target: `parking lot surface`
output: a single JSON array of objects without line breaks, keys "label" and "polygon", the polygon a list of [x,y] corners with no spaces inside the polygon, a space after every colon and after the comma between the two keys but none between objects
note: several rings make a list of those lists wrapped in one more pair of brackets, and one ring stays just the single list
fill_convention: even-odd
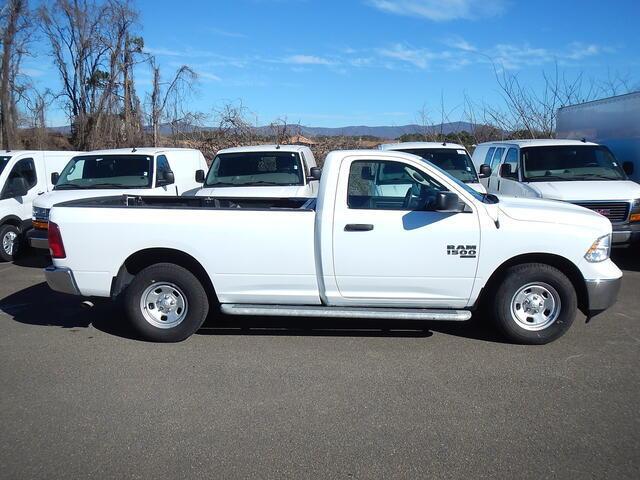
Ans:
[{"label": "parking lot surface", "polygon": [[640,251],[615,252],[614,260],[626,272],[619,301],[613,308],[586,324],[581,314],[565,337],[544,347],[503,344],[479,319],[469,324],[292,319],[211,318],[199,333],[181,344],[151,344],[136,339],[118,308],[106,302],[83,303],[81,299],[51,292],[45,284],[41,270],[48,262],[45,257],[29,256],[11,264],[0,264],[0,474],[2,478],[449,478],[640,478]]}]

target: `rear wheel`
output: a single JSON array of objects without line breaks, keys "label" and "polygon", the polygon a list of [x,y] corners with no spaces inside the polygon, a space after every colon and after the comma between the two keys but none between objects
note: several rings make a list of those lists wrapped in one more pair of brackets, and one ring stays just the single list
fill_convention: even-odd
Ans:
[{"label": "rear wheel", "polygon": [[515,266],[507,270],[504,280],[497,290],[493,306],[494,319],[500,331],[512,342],[526,344],[546,344],[562,336],[572,324],[577,311],[577,295],[571,282],[561,271],[549,265],[532,263]]},{"label": "rear wheel", "polygon": [[186,339],[198,330],[205,320],[209,309],[208,297],[204,288],[198,279],[188,270],[178,265],[167,263],[160,263],[147,267],[138,273],[127,289],[124,298],[125,306],[128,316],[136,330],[147,340],[162,342],[178,342]]},{"label": "rear wheel", "polygon": [[0,227],[0,260],[8,262],[13,260],[16,256],[19,250],[20,244],[20,231],[16,226],[8,224]]}]

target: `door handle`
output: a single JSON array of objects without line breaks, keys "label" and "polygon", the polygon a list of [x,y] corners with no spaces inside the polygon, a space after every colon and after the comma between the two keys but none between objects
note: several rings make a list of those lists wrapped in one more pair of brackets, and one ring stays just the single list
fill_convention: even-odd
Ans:
[{"label": "door handle", "polygon": [[374,225],[370,224],[348,224],[344,226],[344,231],[351,232],[358,232],[371,231],[374,229]]},{"label": "door handle", "polygon": [[44,194],[46,192],[43,191],[39,191],[41,192],[37,192],[38,197],[39,196]]}]

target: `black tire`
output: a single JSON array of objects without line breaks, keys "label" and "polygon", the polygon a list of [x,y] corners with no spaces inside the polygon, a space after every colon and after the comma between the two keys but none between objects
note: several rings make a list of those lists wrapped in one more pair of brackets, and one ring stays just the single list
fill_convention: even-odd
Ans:
[{"label": "black tire", "polygon": [[[124,297],[124,305],[128,316],[134,327],[144,339],[157,342],[179,342],[185,340],[198,330],[206,319],[209,309],[209,303],[207,294],[201,282],[188,270],[180,266],[169,263],[159,263],[148,267],[139,272],[127,288]],[[157,284],[162,284],[163,281],[176,286],[186,300],[186,313],[183,320],[175,326],[168,328],[160,328],[151,323],[146,317],[141,305],[142,297],[150,286]]]},{"label": "black tire", "polygon": [[[9,262],[13,261],[16,257],[20,249],[21,243],[21,235],[20,230],[15,226],[10,224],[6,224],[0,227],[0,261]],[[12,247],[10,247],[11,253],[6,250],[5,243],[5,237],[13,232],[16,236],[16,237]]]},{"label": "black tire", "polygon": [[[521,344],[540,345],[549,343],[561,337],[571,327],[577,312],[577,297],[575,289],[570,280],[558,269],[549,265],[536,263],[530,263],[515,266],[508,269],[502,283],[498,286],[492,306],[494,320],[500,332],[505,336],[508,341]],[[518,321],[516,316],[512,311],[512,300],[521,289],[529,284],[544,285],[550,286],[560,298],[559,312],[555,315],[555,320],[547,326],[541,325],[541,330],[533,330],[523,327]],[[518,302],[514,302],[514,308],[522,308]],[[534,321],[531,317],[525,321]]]}]

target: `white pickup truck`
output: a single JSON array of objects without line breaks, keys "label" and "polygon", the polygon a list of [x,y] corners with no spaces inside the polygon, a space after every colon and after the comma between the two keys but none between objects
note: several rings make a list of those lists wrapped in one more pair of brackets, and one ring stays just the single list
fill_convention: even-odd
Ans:
[{"label": "white pickup truck", "polygon": [[[50,214],[49,241],[53,264],[44,271],[49,286],[56,291],[85,296],[123,298],[128,317],[143,337],[156,341],[182,341],[198,330],[211,310],[243,315],[312,316],[467,321],[477,307],[484,306],[509,341],[543,344],[560,337],[572,324],[578,307],[589,316],[614,304],[623,274],[609,258],[612,228],[607,218],[580,206],[539,199],[499,198],[478,193],[434,165],[414,155],[391,151],[334,151],[327,156],[317,199],[190,197],[179,198],[124,196],[81,200],[55,205]],[[402,186],[402,196],[381,186]]]}]

